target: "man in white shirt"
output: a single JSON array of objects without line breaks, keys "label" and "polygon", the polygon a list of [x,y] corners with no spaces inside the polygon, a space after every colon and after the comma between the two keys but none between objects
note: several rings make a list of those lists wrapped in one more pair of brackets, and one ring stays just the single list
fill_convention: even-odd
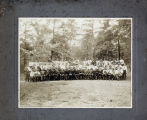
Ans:
[{"label": "man in white shirt", "polygon": [[127,66],[123,64],[122,67],[123,72],[122,77],[124,79],[126,79],[127,71]]}]

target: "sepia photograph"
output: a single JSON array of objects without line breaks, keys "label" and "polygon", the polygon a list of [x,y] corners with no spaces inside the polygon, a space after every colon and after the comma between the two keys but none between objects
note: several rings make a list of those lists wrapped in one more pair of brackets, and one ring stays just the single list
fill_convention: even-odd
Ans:
[{"label": "sepia photograph", "polygon": [[132,108],[132,18],[42,18],[30,18],[20,17],[18,20],[18,64],[19,68],[18,75],[18,107],[21,108]]}]

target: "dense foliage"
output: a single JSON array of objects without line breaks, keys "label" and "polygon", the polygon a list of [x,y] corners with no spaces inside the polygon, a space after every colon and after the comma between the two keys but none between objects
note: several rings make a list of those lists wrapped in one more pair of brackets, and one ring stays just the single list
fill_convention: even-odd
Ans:
[{"label": "dense foliage", "polygon": [[[95,35],[94,36],[96,28],[95,30],[96,25],[94,21],[92,20],[84,20],[86,21],[83,25],[83,26],[87,26],[83,29],[83,34],[77,32],[78,27],[79,27],[76,23],[74,19],[70,19],[67,21],[61,20],[47,19],[46,24],[42,24],[37,20],[27,21],[24,25],[23,23],[24,29],[20,34],[19,32],[20,48],[20,62],[23,67],[20,68],[24,68],[29,61],[31,61],[46,62],[54,60],[74,60],[72,59],[87,60],[89,59],[94,60],[109,60],[124,59],[126,64],[130,64],[131,62],[131,20],[127,19],[126,20],[122,19],[114,21],[117,23],[112,25],[111,22],[115,20],[107,19],[109,20],[105,20],[101,21],[102,27],[100,27],[97,35]],[[78,34],[81,34],[82,38],[78,41],[82,43],[81,44],[80,46],[76,46],[68,44],[75,40],[76,41]]]}]

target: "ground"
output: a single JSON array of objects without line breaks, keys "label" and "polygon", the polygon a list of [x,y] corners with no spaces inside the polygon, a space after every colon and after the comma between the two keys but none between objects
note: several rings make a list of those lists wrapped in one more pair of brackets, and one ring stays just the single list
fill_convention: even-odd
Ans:
[{"label": "ground", "polygon": [[83,108],[106,107],[131,107],[131,80],[123,80],[119,81],[109,80],[69,80],[63,81],[65,80],[59,81],[54,81],[34,82],[26,82],[22,80],[21,79],[20,86],[20,107],[51,107],[60,108],[64,107],[69,108]]}]

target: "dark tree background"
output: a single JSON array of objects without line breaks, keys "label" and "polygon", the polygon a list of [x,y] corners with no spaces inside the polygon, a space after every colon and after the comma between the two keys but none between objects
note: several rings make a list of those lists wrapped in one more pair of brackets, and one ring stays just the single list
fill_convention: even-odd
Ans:
[{"label": "dark tree background", "polygon": [[97,41],[94,53],[95,53],[94,55],[95,59],[111,60],[122,59],[128,64],[130,64],[131,60],[131,20],[118,20],[118,24],[113,26],[110,26],[109,24],[110,20],[106,20],[104,23],[104,26],[101,31],[100,31],[97,39],[99,40]]}]

